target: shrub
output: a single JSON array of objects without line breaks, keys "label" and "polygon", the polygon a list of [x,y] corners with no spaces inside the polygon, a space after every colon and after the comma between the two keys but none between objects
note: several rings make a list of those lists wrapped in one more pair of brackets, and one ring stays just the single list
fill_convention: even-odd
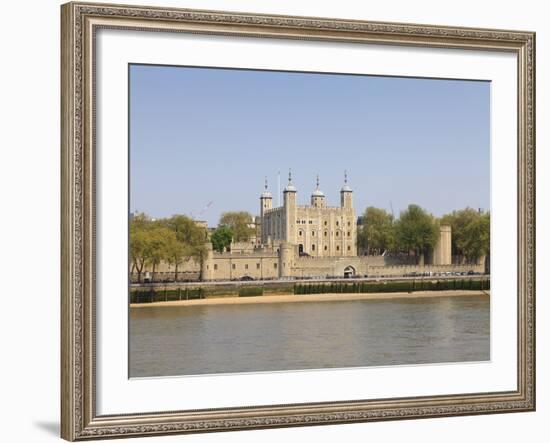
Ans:
[{"label": "shrub", "polygon": [[239,289],[239,297],[258,296],[262,296],[264,291],[262,287],[243,287]]},{"label": "shrub", "polygon": [[491,287],[488,279],[479,280],[467,279],[452,279],[438,280],[420,279],[418,280],[394,281],[349,283],[339,282],[294,284],[294,294],[318,294],[331,293],[335,294],[344,293],[374,293],[379,292],[383,293],[400,292],[429,291],[460,290],[487,290]]}]

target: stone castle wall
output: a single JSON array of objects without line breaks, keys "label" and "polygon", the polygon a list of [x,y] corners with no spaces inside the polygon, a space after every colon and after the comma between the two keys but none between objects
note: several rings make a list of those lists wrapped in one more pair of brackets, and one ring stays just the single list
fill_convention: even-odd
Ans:
[{"label": "stone castle wall", "polygon": [[484,264],[455,265],[452,264],[448,265],[404,265],[382,266],[368,266],[368,277],[386,277],[405,276],[415,274],[420,274],[424,275],[428,274],[433,275],[438,275],[446,273],[467,273],[471,271],[478,273],[485,273],[485,268]]},{"label": "stone castle wall", "polygon": [[451,239],[451,226],[442,225],[440,228],[440,235],[439,240],[436,245],[433,252],[433,263],[444,265],[450,265],[452,261],[452,257],[451,256],[452,252]]},{"label": "stone castle wall", "polygon": [[360,257],[367,257],[368,259],[369,266],[387,266],[410,265],[415,265],[418,263],[419,257],[412,255],[398,255],[365,255]]},{"label": "stone castle wall", "polygon": [[293,276],[296,278],[309,277],[307,278],[318,277],[344,277],[346,269],[352,274],[357,275],[366,275],[368,266],[368,257],[326,257],[322,258],[304,257],[300,257],[295,260],[293,271]]},{"label": "stone castle wall", "polygon": [[[282,242],[260,246],[247,242],[232,244],[231,252],[219,253],[213,251],[210,243],[206,245],[207,251],[202,264],[190,259],[178,267],[178,281],[193,280],[214,281],[251,279],[256,280],[307,278],[324,278],[362,276],[398,276],[414,274],[433,274],[467,272],[485,273],[484,259],[479,260],[477,264],[469,264],[455,261],[451,255],[451,227],[441,225],[439,242],[432,253],[425,257],[419,257],[402,254],[394,254],[374,256],[357,256],[355,246],[356,230],[350,199],[349,206],[343,202],[344,207],[334,208],[320,207],[295,207],[290,225],[285,229],[299,227],[291,230],[291,237],[296,237],[296,243]],[[175,278],[175,266],[164,262],[156,267],[155,281],[167,281]],[[334,247],[334,243],[344,245],[349,242],[354,244],[353,250],[347,256]],[[304,250],[321,254],[325,241],[332,245],[329,249],[330,255],[303,254]],[[268,222],[269,217],[265,217],[266,213],[279,216],[283,208],[265,209],[263,222]],[[150,279],[152,268],[148,266],[142,276],[143,279]],[[289,196],[285,196],[285,207],[293,207],[287,204],[286,199],[295,197],[294,192]],[[132,281],[137,281],[137,275],[134,271],[131,277]],[[341,233],[336,237],[342,239],[337,241],[333,237],[335,233]],[[281,231],[281,226],[277,223],[276,229]],[[333,208],[338,217],[331,214]]]},{"label": "stone castle wall", "polygon": [[227,254],[209,253],[203,265],[203,279],[207,281],[224,280],[236,280],[251,278],[256,280],[286,278],[294,279],[307,278],[327,278],[351,276],[368,277],[385,276],[399,276],[411,274],[433,274],[465,272],[471,271],[482,274],[485,270],[483,260],[476,264],[443,264],[418,265],[410,263],[410,257],[404,256],[400,262],[400,257],[365,256],[347,257],[315,257],[299,256],[296,248],[289,245],[281,245],[280,251],[273,252],[246,254]]},{"label": "stone castle wall", "polygon": [[269,253],[233,254],[228,253],[220,254],[212,252],[203,265],[203,279],[207,281],[216,280],[236,280],[249,277],[256,280],[265,279],[274,279],[279,278],[279,257],[278,253]]},{"label": "stone castle wall", "polygon": [[[197,262],[190,260],[181,265],[178,270],[178,281],[192,281],[199,280],[202,270],[202,280],[207,281],[236,280],[246,279],[267,280],[283,278],[326,278],[350,276],[390,277],[414,274],[433,274],[465,272],[485,273],[485,265],[483,257],[477,263],[431,264],[416,264],[417,257],[404,255],[394,256],[319,257],[299,256],[296,247],[282,244],[280,249],[235,253],[215,253],[210,247],[201,268]],[[169,281],[175,278],[174,266],[164,262],[156,267],[155,281]],[[142,275],[142,279],[150,277],[152,269],[149,265]],[[137,282],[137,275],[134,271],[131,277],[133,282]]]}]

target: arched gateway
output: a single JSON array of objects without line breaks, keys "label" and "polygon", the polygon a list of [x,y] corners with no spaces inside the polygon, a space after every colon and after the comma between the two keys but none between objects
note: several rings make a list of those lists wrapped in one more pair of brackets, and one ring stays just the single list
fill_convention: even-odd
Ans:
[{"label": "arched gateway", "polygon": [[353,266],[347,266],[344,270],[344,277],[346,278],[350,278],[354,276],[355,276],[356,272]]}]

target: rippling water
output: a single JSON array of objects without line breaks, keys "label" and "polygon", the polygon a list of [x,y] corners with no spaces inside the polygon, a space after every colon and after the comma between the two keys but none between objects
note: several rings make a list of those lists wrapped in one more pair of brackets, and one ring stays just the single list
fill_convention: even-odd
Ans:
[{"label": "rippling water", "polygon": [[153,307],[130,309],[130,377],[225,373],[281,370],[476,361],[490,360],[490,342],[489,338],[490,320],[489,297],[468,296],[407,299],[232,305]]}]

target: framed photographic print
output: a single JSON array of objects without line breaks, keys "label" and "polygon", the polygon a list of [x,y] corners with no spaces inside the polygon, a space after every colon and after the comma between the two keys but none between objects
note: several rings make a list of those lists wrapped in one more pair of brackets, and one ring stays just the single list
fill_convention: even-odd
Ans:
[{"label": "framed photographic print", "polygon": [[74,440],[528,411],[535,409],[535,34],[530,32],[83,3],[62,5],[62,438]]}]

